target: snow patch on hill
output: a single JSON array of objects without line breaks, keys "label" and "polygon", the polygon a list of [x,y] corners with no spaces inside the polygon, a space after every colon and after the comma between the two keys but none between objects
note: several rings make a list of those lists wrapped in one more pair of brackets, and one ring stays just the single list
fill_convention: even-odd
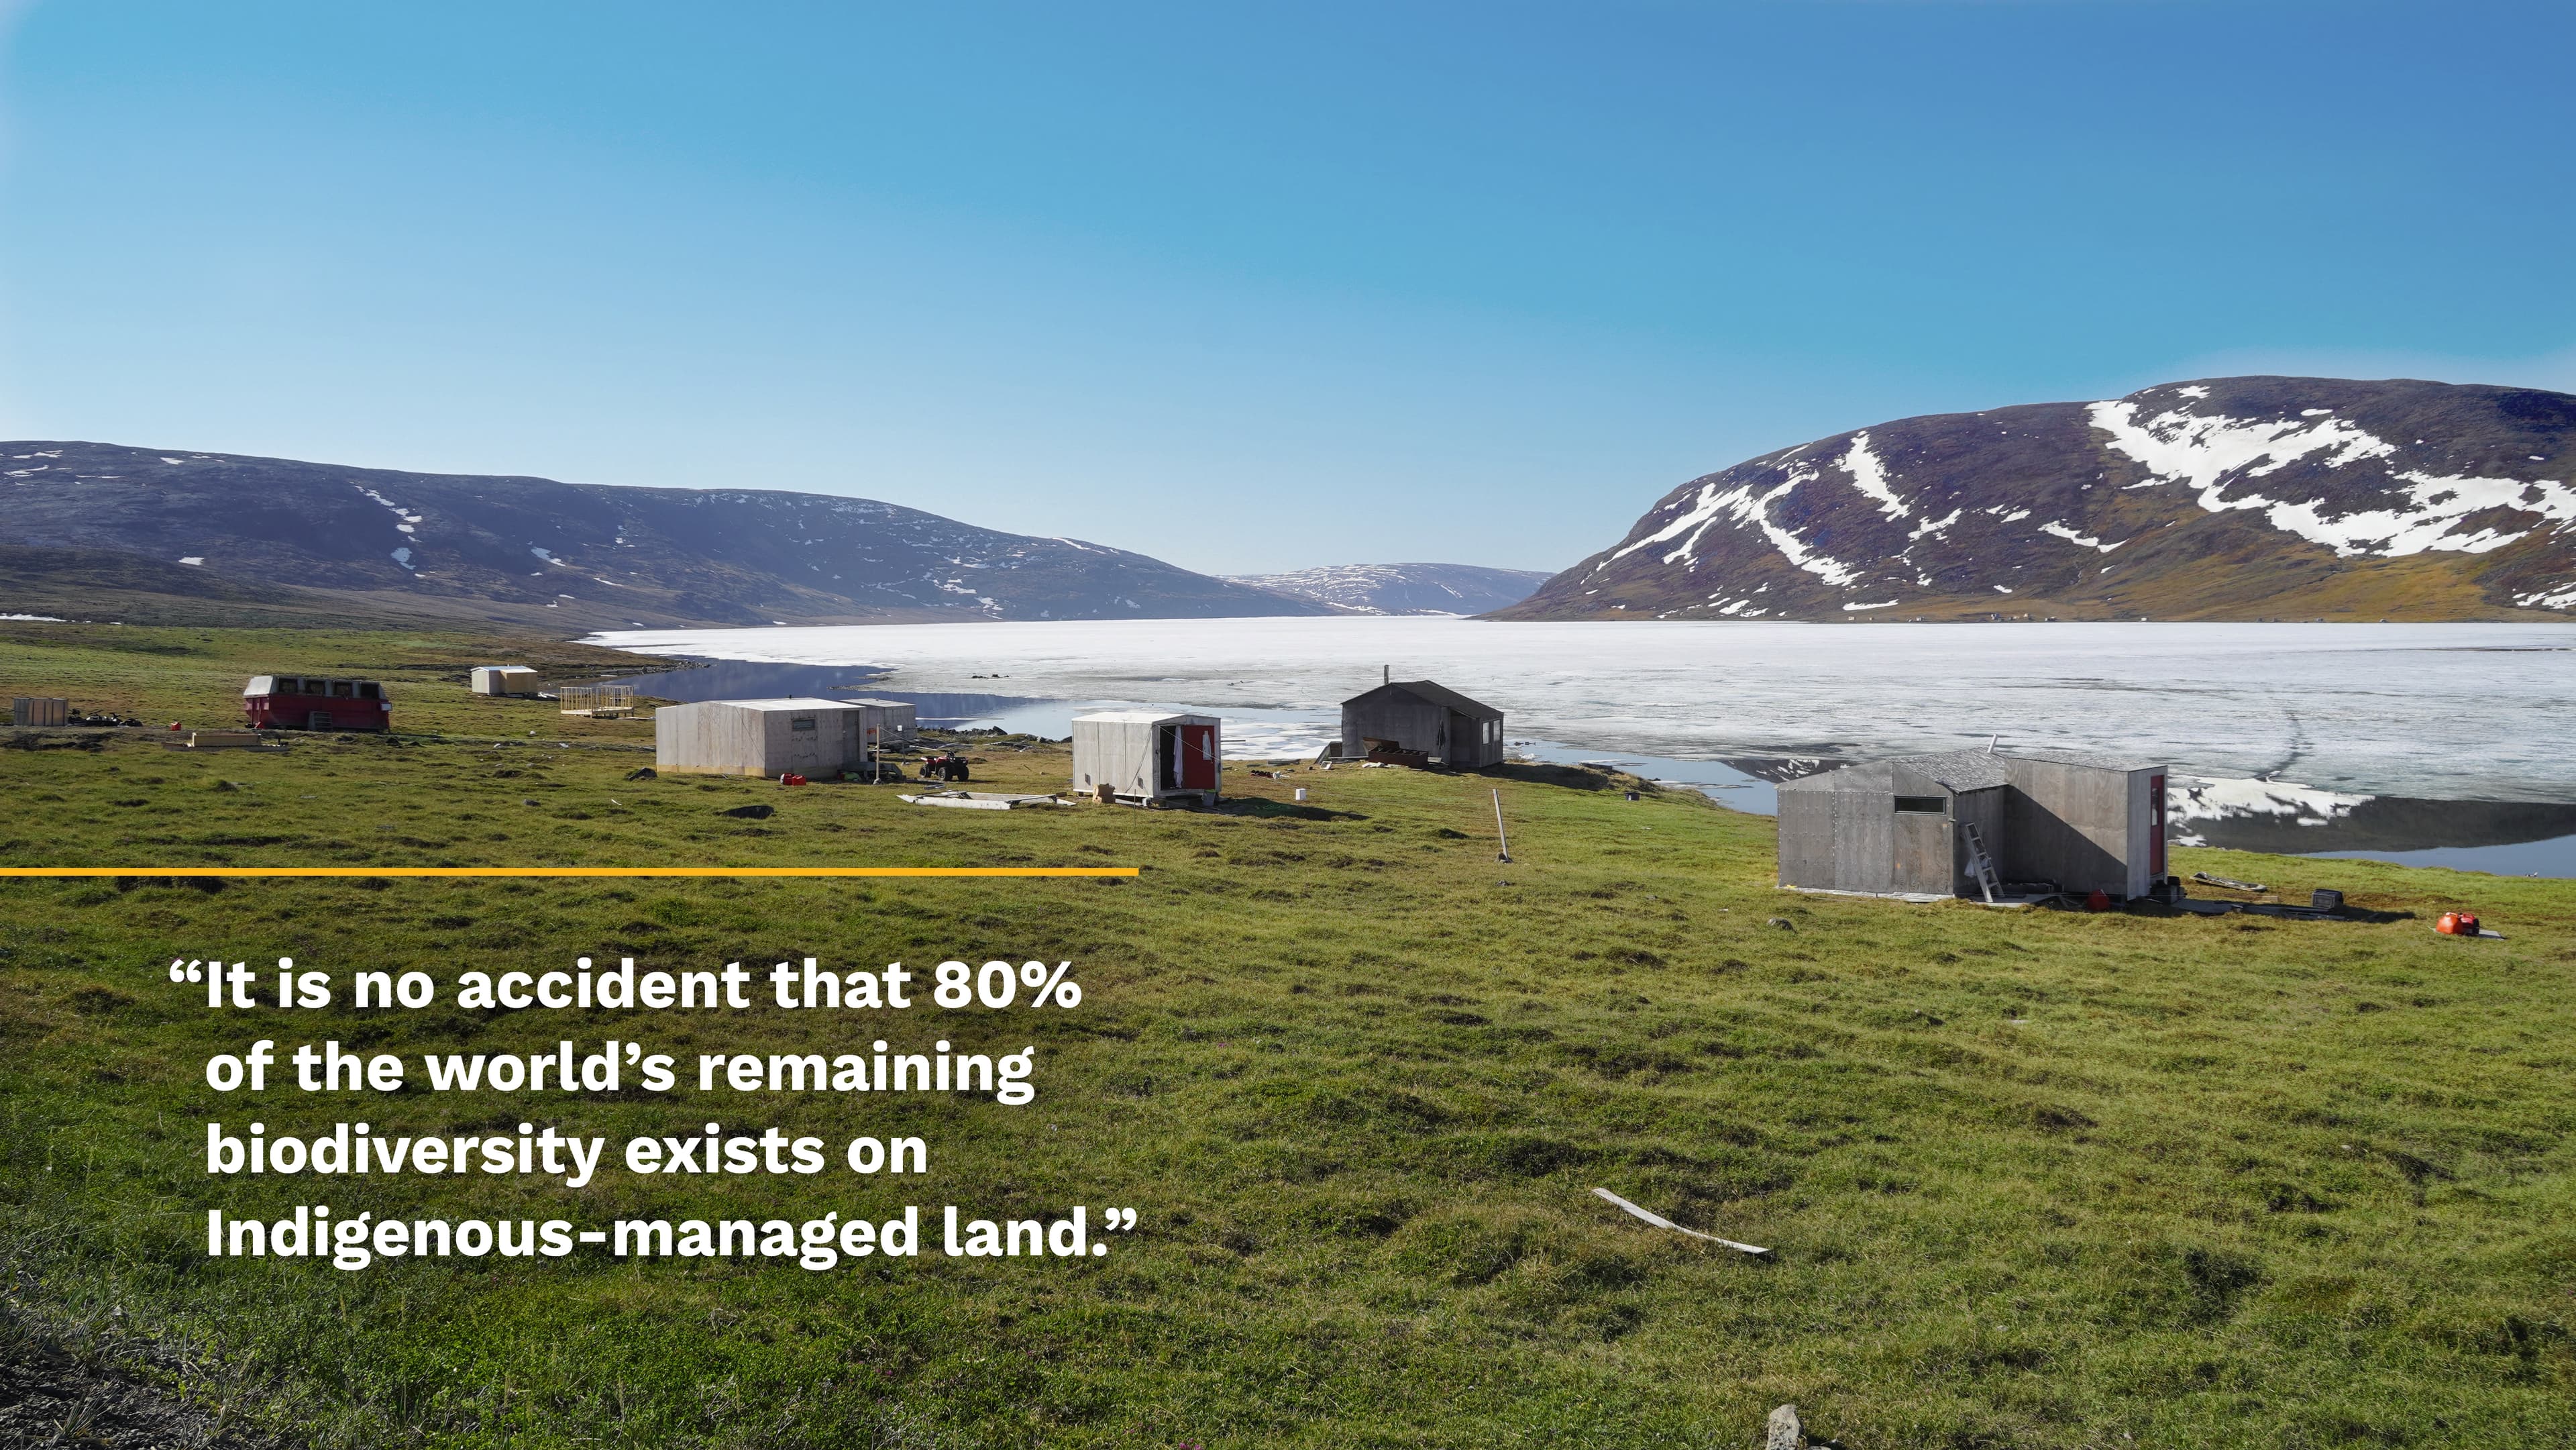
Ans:
[{"label": "snow patch on hill", "polygon": [[1858,490],[1878,502],[1882,513],[1891,518],[1902,518],[1910,515],[1912,509],[1895,492],[1889,482],[1889,473],[1870,445],[1869,433],[1865,430],[1855,434],[1841,462]]},{"label": "snow patch on hill", "polygon": [[1858,570],[1810,546],[1796,531],[1776,521],[1771,506],[1804,485],[1818,481],[1821,475],[1814,468],[1802,465],[1792,469],[1784,480],[1766,489],[1754,482],[1723,489],[1717,482],[1704,483],[1688,506],[1661,529],[1614,551],[1594,570],[1596,574],[1642,548],[1680,538],[1679,546],[1662,556],[1666,564],[1692,559],[1695,546],[1707,529],[1722,521],[1750,524],[1761,531],[1774,548],[1794,566],[1817,577],[1830,586],[1843,587],[1858,577]]},{"label": "snow patch on hill", "polygon": [[2060,538],[2083,547],[2107,554],[2121,547],[2126,540],[2106,544],[2098,538],[2088,536],[2061,522],[2053,521],[2040,526],[2040,532]]},{"label": "snow patch on hill", "polygon": [[2311,458],[2330,470],[2395,458],[2398,446],[2330,414],[2306,422],[2252,420],[2171,410],[2141,421],[2136,401],[2111,401],[2091,404],[2087,415],[2116,450],[2148,468],[2154,475],[2132,489],[2178,484],[2194,489],[2198,506],[2210,512],[2261,511],[2272,526],[2348,557],[2401,557],[2434,550],[2479,554],[2517,542],[2540,525],[2516,529],[2470,525],[2473,516],[2497,509],[2533,514],[2562,528],[2576,522],[2576,487],[2566,482],[2445,475],[2391,468],[2388,478],[2404,502],[2335,513],[2326,499],[2274,497],[2245,485]]}]

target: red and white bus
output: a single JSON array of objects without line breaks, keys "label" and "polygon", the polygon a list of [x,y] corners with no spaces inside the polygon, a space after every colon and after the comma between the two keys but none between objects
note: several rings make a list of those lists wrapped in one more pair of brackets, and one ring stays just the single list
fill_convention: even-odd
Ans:
[{"label": "red and white bus", "polygon": [[390,729],[390,705],[381,682],[357,679],[278,675],[252,676],[243,692],[245,716],[253,729],[294,729],[324,731],[384,731]]}]

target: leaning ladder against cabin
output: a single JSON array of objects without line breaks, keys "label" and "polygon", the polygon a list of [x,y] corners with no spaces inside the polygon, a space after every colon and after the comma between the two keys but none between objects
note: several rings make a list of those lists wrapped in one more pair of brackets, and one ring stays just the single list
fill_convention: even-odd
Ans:
[{"label": "leaning ladder against cabin", "polygon": [[1979,887],[1987,904],[1997,904],[2001,893],[1999,880],[1977,824],[1972,821],[1962,821],[1959,826],[1969,850],[1968,868]]}]

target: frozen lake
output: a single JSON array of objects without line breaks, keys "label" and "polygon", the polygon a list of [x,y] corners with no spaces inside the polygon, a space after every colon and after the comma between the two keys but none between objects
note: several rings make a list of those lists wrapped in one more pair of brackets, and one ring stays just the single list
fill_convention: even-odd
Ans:
[{"label": "frozen lake", "polygon": [[1587,751],[1692,761],[1792,757],[1852,758],[2003,742],[2141,754],[2192,774],[2241,779],[2277,777],[2332,791],[2422,798],[2576,803],[2576,752],[2566,744],[2576,713],[2576,625],[2537,623],[2401,625],[2106,623],[2095,624],[1489,623],[1454,619],[1366,617],[1015,623],[614,631],[591,641],[644,653],[871,671],[875,688],[1044,701],[1187,705],[1228,715],[1229,734],[1306,751],[1334,732],[1337,702],[1381,678],[1432,678],[1506,710],[1509,733]]}]

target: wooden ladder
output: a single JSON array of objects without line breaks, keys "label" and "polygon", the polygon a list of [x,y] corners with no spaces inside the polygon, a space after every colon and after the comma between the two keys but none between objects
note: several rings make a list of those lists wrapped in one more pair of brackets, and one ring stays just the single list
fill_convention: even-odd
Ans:
[{"label": "wooden ladder", "polygon": [[1978,827],[1974,822],[1960,822],[1960,830],[1969,849],[1968,870],[1979,886],[1986,904],[1996,904],[2001,894],[2001,887],[1991,858]]}]

